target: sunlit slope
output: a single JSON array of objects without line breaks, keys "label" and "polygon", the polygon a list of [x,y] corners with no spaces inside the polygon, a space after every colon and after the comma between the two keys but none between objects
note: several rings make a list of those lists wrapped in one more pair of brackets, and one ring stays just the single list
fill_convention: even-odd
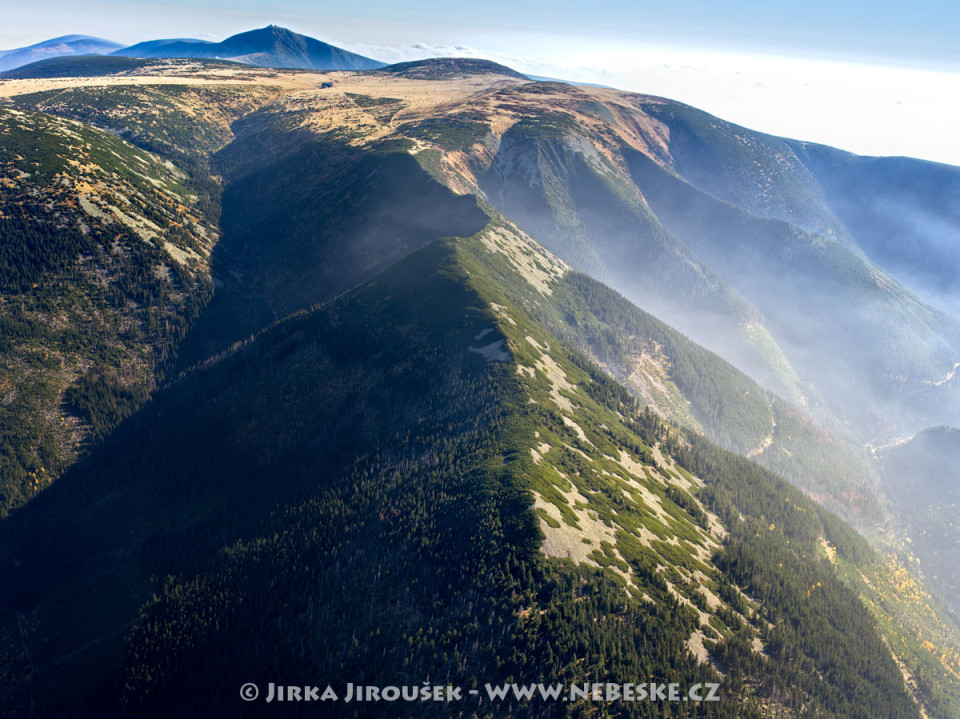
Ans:
[{"label": "sunlit slope", "polygon": [[85,437],[98,437],[143,400],[210,289],[208,257],[216,238],[216,225],[189,186],[186,174],[161,158],[89,125],[41,114],[0,109],[0,291],[3,355],[0,372],[5,400],[0,406],[0,514],[20,505],[49,483],[70,463]]},{"label": "sunlit slope", "polygon": [[[751,416],[749,402],[737,403],[738,382],[749,381],[724,363],[623,301],[605,287],[569,270],[512,227],[495,225],[480,235],[484,250],[495,255],[485,260],[477,245],[460,244],[469,256],[486,264],[494,285],[509,298],[496,309],[505,317],[512,307],[523,307],[575,346],[584,347],[593,354],[606,350],[608,357],[620,357],[624,347],[636,348],[657,338],[658,365],[650,362],[644,371],[625,380],[653,392],[643,398],[668,416],[674,416],[669,399],[677,396],[676,388],[695,375],[702,383],[689,408],[712,406],[743,420]],[[918,581],[917,569],[905,566],[887,549],[881,559],[850,558],[832,544],[828,532],[817,540],[814,555],[838,568],[843,581],[865,603],[880,624],[886,647],[891,651],[913,697],[924,706],[930,716],[956,716],[960,692],[960,647],[957,621],[929,591],[936,583]],[[834,482],[833,491],[846,486],[843,508],[848,512],[876,490],[874,478],[860,488],[853,477],[872,474],[855,454],[808,420],[795,416],[783,424],[792,437],[781,435],[770,445],[780,454],[786,470]],[[568,500],[552,507],[542,494],[534,494],[546,539],[542,550],[549,555],[576,558],[578,562],[595,562],[620,572],[621,543],[600,553],[589,552],[591,542],[609,532],[596,521],[573,525],[566,511],[569,507],[581,519],[603,515],[602,505],[593,494],[580,495],[580,474],[575,473],[573,488],[563,488]],[[572,420],[574,389],[548,356],[535,358],[532,374],[521,362],[520,373],[539,378],[541,371],[551,380],[550,391],[564,415],[562,421],[576,433],[581,441],[573,446],[583,461],[593,456],[582,440],[593,438],[578,431],[585,422]],[[534,463],[550,465],[551,437],[537,432],[538,446],[530,451]],[[669,356],[678,357],[677,365],[693,364],[672,373],[680,377],[672,392],[663,392],[671,383],[662,367],[670,367]],[[697,467],[718,468],[717,457],[708,452],[702,463],[680,464],[697,474]],[[830,503],[830,487],[806,485],[805,490]],[[619,506],[610,515],[614,527],[628,525]],[[741,462],[734,473],[741,478],[750,477],[749,463]],[[783,402],[765,395],[776,412],[784,412]],[[591,366],[575,351],[571,356],[575,366]],[[703,404],[703,397],[719,393],[721,400]],[[779,486],[771,475],[766,474],[767,489]],[[700,577],[700,585],[710,599],[709,582]],[[821,466],[801,465],[819,455]],[[600,471],[608,477],[617,469],[606,465]],[[638,535],[650,539],[645,521]],[[616,360],[606,365],[619,376]],[[750,491],[737,484],[738,498]],[[509,281],[518,274],[526,279],[523,283]],[[678,474],[697,483],[682,468]],[[909,550],[904,559],[916,562]],[[536,355],[545,348],[534,343]],[[710,525],[709,514],[699,520]]]},{"label": "sunlit slope", "polygon": [[[231,124],[279,94],[278,87],[267,84],[247,82],[247,86],[220,84],[215,72],[221,68],[200,63],[182,63],[172,61],[156,63],[143,69],[144,75],[133,73],[123,78],[127,85],[86,85],[83,79],[63,80],[68,85],[56,89],[16,94],[10,99],[15,106],[67,117],[109,129],[131,143],[160,155],[185,169],[206,168],[207,155],[223,147],[234,139]],[[160,78],[174,80],[168,84],[151,84]],[[199,183],[204,180],[197,171],[191,181]],[[178,80],[185,84],[174,84]]]},{"label": "sunlit slope", "polygon": [[0,294],[4,351],[0,377],[6,399],[0,406],[2,457],[0,461],[0,515],[22,504],[55,479],[86,446],[101,440],[115,424],[139,406],[170,367],[181,339],[212,293],[210,258],[219,236],[219,184],[210,177],[205,155],[231,139],[230,121],[271,97],[270,88],[170,87],[74,88],[16,96],[15,104],[23,109],[0,109]]},{"label": "sunlit slope", "polygon": [[[534,270],[524,271],[481,238],[427,245],[369,283],[319,308],[292,316],[167,388],[113,435],[103,450],[4,525],[3,560],[6,647],[7,709],[21,706],[31,685],[41,713],[88,714],[92,707],[139,716],[182,714],[202,705],[206,714],[234,715],[241,701],[226,683],[323,674],[331,683],[421,673],[466,687],[481,681],[600,681],[642,675],[686,682],[716,679],[724,685],[724,701],[696,708],[696,716],[748,716],[800,706],[844,716],[918,716],[901,677],[870,618],[816,547],[828,541],[846,560],[866,567],[875,562],[872,551],[851,529],[767,471],[664,425],[591,362],[569,350],[502,291],[546,293]],[[29,663],[13,640],[20,625],[27,627]],[[564,713],[566,706],[536,706],[536,713]],[[652,707],[641,704],[622,708],[643,717]],[[508,706],[487,706],[480,711],[506,716]],[[148,577],[176,577],[153,585]]]},{"label": "sunlit slope", "polygon": [[486,244],[505,257],[512,258],[528,276],[539,277],[545,296],[510,293],[515,284],[504,283],[504,291],[571,347],[586,354],[631,390],[643,403],[676,424],[690,428],[723,447],[749,457],[785,477],[808,494],[862,527],[883,525],[882,491],[875,468],[841,437],[816,424],[789,403],[766,390],[730,364],[637,307],[611,289],[559,262],[513,225],[501,219],[498,232],[486,231],[482,236]]}]

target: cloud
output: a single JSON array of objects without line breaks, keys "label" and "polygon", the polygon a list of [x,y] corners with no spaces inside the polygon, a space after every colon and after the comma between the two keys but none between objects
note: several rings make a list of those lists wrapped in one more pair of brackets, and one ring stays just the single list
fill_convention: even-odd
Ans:
[{"label": "cloud", "polygon": [[343,48],[384,62],[391,63],[420,60],[439,57],[485,57],[477,49],[461,44],[435,44],[423,42],[414,42],[400,45],[380,45],[363,43],[341,44]]},{"label": "cloud", "polygon": [[464,57],[485,59],[499,63],[528,74],[587,82],[610,82],[617,76],[602,65],[596,64],[572,65],[556,62],[546,55],[526,55],[497,51],[483,51],[468,45],[419,42],[400,45],[382,45],[359,43],[348,44],[340,43],[342,48],[388,63],[411,61],[441,57]]}]

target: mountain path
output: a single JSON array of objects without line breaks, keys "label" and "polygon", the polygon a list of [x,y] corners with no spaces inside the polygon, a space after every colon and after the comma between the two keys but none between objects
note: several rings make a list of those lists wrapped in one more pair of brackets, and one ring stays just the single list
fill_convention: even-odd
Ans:
[{"label": "mountain path", "polygon": [[771,428],[769,434],[762,440],[758,446],[748,452],[746,456],[752,458],[760,455],[771,446],[774,440],[777,428],[776,414],[773,407],[770,405],[771,419]]}]

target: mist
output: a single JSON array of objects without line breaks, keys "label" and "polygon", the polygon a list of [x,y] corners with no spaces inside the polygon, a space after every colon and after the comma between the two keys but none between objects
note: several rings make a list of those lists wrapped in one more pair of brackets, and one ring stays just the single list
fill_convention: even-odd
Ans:
[{"label": "mist", "polygon": [[887,490],[896,500],[903,529],[910,538],[911,550],[925,575],[940,587],[955,614],[960,614],[960,430],[952,427],[935,427],[922,432],[907,442],[879,451]]},{"label": "mist", "polygon": [[[856,243],[874,227],[890,227],[889,217],[910,218],[910,236],[919,238],[900,263],[940,272],[942,286],[953,287],[954,238],[960,235],[948,200],[938,203],[946,212],[905,211],[890,203],[855,204],[846,198],[863,198],[863,188],[891,182],[888,165],[869,162],[844,169],[845,189],[832,203],[833,187],[842,184],[839,172],[828,178],[828,162],[811,162],[812,171],[799,158],[777,178],[787,204],[758,204],[751,199],[753,158],[745,155],[743,170],[718,155],[723,132],[739,132],[733,125],[719,129],[678,146],[686,126],[670,128],[677,151],[696,152],[698,175],[684,178],[668,172],[643,153],[622,149],[633,187],[619,193],[593,169],[580,140],[530,137],[529,132],[507,131],[480,183],[489,200],[559,257],[624,294],[627,298],[746,372],[763,386],[812,413],[817,420],[852,435],[862,447],[909,435],[934,424],[960,424],[960,383],[944,380],[960,359],[960,322],[926,303],[892,270],[877,269],[867,260],[877,243],[864,249],[850,241],[804,231],[790,222],[761,215],[765,210],[806,223],[820,221]],[[740,179],[742,184],[727,194],[745,197],[749,210],[700,190]],[[926,162],[909,166],[914,175],[952,171]],[[927,259],[926,247],[937,247],[948,260]],[[770,143],[757,143],[758,165],[769,161],[761,155]],[[622,198],[629,191],[645,199],[632,204]],[[892,243],[897,230],[888,228],[886,237]],[[696,116],[684,121],[695,128]],[[837,218],[849,220],[850,231]],[[846,201],[845,211],[832,214]]]}]

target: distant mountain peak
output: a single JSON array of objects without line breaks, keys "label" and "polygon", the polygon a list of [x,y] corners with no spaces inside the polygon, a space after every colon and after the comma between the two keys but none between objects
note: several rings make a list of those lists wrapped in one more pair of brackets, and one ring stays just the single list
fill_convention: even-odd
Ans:
[{"label": "distant mountain peak", "polygon": [[113,54],[131,57],[164,58],[213,58],[233,60],[256,66],[291,69],[324,70],[371,70],[383,67],[383,63],[339,48],[311,37],[303,35],[277,25],[270,25],[234,35],[218,43],[208,43],[203,41],[166,39],[144,42],[119,50]]},{"label": "distant mountain peak", "polygon": [[473,75],[490,74],[496,74],[514,78],[528,80],[528,77],[511,68],[489,60],[474,58],[455,58],[447,57],[397,63],[381,68],[381,72],[417,79],[427,79],[438,80],[455,79]]},{"label": "distant mountain peak", "polygon": [[238,33],[227,39],[272,39],[286,37],[306,37],[296,33],[289,29],[275,24],[271,24],[264,27]]}]

